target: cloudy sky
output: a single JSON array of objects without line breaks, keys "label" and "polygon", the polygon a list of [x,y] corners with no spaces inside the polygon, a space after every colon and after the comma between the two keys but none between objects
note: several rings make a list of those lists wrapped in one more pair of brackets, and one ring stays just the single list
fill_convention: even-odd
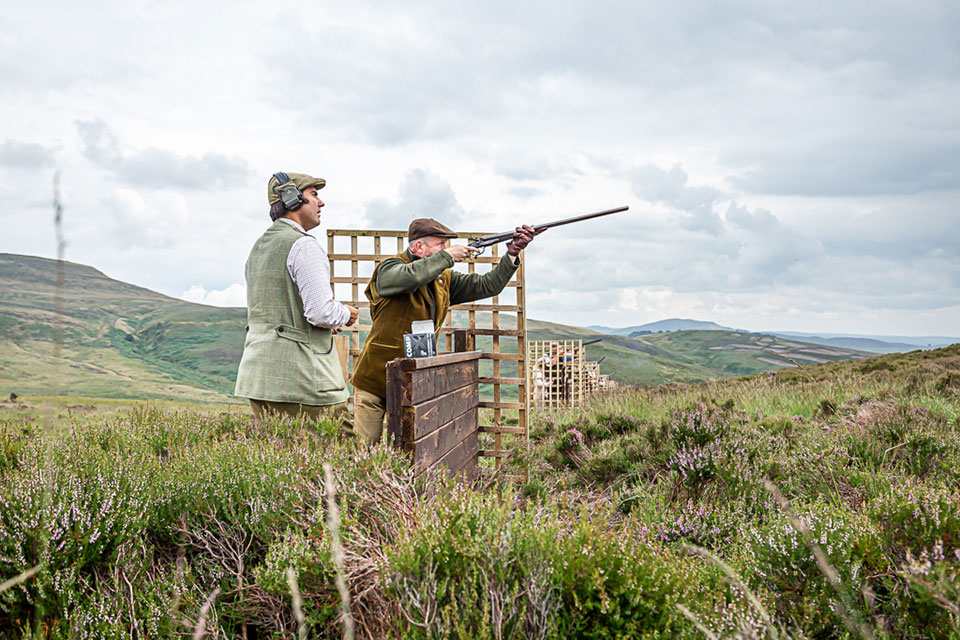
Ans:
[{"label": "cloudy sky", "polygon": [[887,2],[617,2],[601,0],[533,2],[195,2],[133,0],[87,3],[48,1],[5,8],[0,18],[0,251],[55,257],[50,184],[60,170],[68,260],[92,265],[113,277],[171,295],[212,304],[244,305],[243,265],[253,242],[267,225],[266,181],[275,170],[306,172],[326,178],[323,234],[326,228],[405,228],[413,217],[431,216],[462,230],[493,231],[628,204],[629,213],[545,233],[527,251],[529,317],[579,325],[629,326],[671,317],[697,318],[743,329],[919,335],[960,333],[960,33],[960,4],[952,0]]}]

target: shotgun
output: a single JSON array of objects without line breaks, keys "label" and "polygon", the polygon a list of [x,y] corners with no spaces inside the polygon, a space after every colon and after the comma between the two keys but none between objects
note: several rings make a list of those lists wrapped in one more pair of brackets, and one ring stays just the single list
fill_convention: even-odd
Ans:
[{"label": "shotgun", "polygon": [[[537,232],[547,229],[625,211],[629,209],[628,205],[615,208],[545,223],[533,226],[533,229]],[[484,235],[473,239],[467,245],[481,250],[477,255],[482,255],[484,248],[503,242],[512,241],[515,231],[507,231],[501,233]]]}]

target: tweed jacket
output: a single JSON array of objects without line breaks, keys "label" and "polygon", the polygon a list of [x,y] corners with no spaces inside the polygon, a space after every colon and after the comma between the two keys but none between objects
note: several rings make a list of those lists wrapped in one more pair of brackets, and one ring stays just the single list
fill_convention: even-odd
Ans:
[{"label": "tweed jacket", "polygon": [[306,234],[278,219],[255,243],[246,265],[248,319],[244,349],[238,372],[235,395],[265,401],[298,403],[308,405],[329,405],[345,401],[349,396],[330,329],[313,326],[306,321],[300,294],[286,267],[287,258],[293,244]]},{"label": "tweed jacket", "polygon": [[[505,255],[496,268],[484,274],[463,274],[449,268],[445,269],[434,279],[409,292],[395,295],[381,295],[377,289],[380,270],[389,263],[399,261],[408,265],[414,260],[409,251],[405,251],[380,263],[374,271],[365,292],[370,304],[372,328],[364,343],[363,349],[355,364],[352,381],[355,387],[381,397],[386,397],[385,365],[391,360],[403,356],[402,335],[410,331],[412,320],[433,320],[435,329],[441,328],[450,306],[497,295],[503,289],[519,265]],[[448,263],[451,267],[454,263],[450,258]]]}]

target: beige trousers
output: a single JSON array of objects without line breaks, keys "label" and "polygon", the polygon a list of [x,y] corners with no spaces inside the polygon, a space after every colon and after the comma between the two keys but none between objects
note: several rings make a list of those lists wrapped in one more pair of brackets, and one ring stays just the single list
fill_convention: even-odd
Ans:
[{"label": "beige trousers", "polygon": [[375,443],[380,440],[383,430],[384,417],[386,413],[386,402],[384,398],[355,387],[354,402],[354,422],[355,432],[358,436],[371,443]]},{"label": "beige trousers", "polygon": [[331,405],[307,405],[296,403],[273,402],[250,399],[250,403],[255,417],[260,418],[265,415],[278,414],[296,417],[302,414],[314,421],[326,418],[338,420],[343,428],[349,432],[353,430],[350,422],[347,401]]}]

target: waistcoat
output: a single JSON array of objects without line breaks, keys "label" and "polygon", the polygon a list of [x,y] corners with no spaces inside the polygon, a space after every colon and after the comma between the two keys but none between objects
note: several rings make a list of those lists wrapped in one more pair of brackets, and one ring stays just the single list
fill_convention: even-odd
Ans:
[{"label": "waistcoat", "polygon": [[255,243],[246,265],[248,321],[244,349],[238,372],[235,395],[259,400],[317,405],[335,404],[347,400],[348,393],[330,329],[313,326],[305,320],[303,304],[297,287],[289,273],[286,263],[292,245],[306,234],[278,219]]},{"label": "waistcoat", "polygon": [[[449,309],[451,269],[446,269],[434,280],[409,293],[390,296],[380,296],[376,290],[376,280],[380,265],[375,268],[364,294],[371,303],[372,328],[365,341],[362,352],[355,365],[352,381],[355,387],[382,397],[386,397],[386,381],[385,364],[391,360],[403,356],[402,335],[411,331],[411,322],[433,319],[435,330],[441,326]],[[409,264],[413,258],[405,251],[393,257]],[[435,310],[432,319],[430,311],[434,309],[428,287],[432,288]]]}]

